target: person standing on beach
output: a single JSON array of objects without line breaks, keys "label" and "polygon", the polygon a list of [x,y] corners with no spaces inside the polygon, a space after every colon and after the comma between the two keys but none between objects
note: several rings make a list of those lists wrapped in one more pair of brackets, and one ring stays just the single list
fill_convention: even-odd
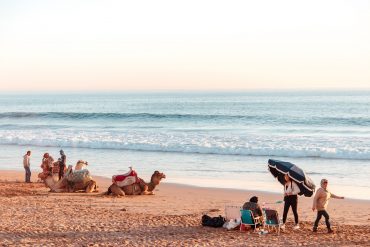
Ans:
[{"label": "person standing on beach", "polygon": [[61,156],[59,164],[59,180],[64,176],[64,172],[66,165],[66,156],[63,150],[60,150],[60,154]]},{"label": "person standing on beach", "polygon": [[285,205],[284,203],[283,220],[283,224],[281,228],[284,230],[288,212],[290,207],[291,207],[294,215],[295,225],[293,229],[295,229],[295,230],[300,228],[299,225],[297,208],[298,204],[298,195],[300,192],[300,190],[297,184],[286,174],[284,178],[285,178],[284,193],[284,199]]},{"label": "person standing on beach", "polygon": [[345,197],[337,196],[333,194],[327,190],[328,183],[328,179],[322,179],[320,185],[321,183],[321,188],[318,189],[315,195],[313,202],[312,210],[315,211],[316,208],[317,210],[317,216],[314,224],[313,231],[313,232],[317,232],[318,224],[322,217],[323,216],[325,217],[325,221],[328,231],[328,233],[332,233],[333,231],[331,228],[329,220],[329,216],[326,210],[330,198],[343,199]]},{"label": "person standing on beach", "polygon": [[31,182],[30,180],[31,176],[30,165],[30,161],[31,151],[27,151],[27,152],[23,157],[23,164],[25,171],[25,181],[26,183],[30,183]]}]

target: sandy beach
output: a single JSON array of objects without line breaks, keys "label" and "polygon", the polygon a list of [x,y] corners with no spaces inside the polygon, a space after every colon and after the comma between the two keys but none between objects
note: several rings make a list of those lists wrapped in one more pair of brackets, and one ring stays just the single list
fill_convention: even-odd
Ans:
[{"label": "sandy beach", "polygon": [[[72,193],[61,194],[49,193],[42,183],[34,182],[30,184],[23,183],[23,172],[15,171],[0,171],[0,203],[1,207],[0,242],[3,246],[145,246],[283,246],[341,246],[370,245],[370,201],[348,199],[344,200],[331,200],[329,208],[332,223],[336,232],[328,235],[322,221],[318,233],[312,233],[311,229],[315,214],[310,210],[312,198],[299,198],[299,212],[301,224],[301,230],[292,231],[292,214],[288,215],[287,230],[279,236],[274,232],[264,235],[260,235],[251,231],[243,232],[236,230],[227,231],[223,228],[216,228],[202,227],[200,221],[202,214],[207,213],[214,216],[225,215],[224,209],[226,205],[240,205],[248,198],[254,195],[259,196],[261,202],[273,202],[281,199],[281,195],[262,192],[208,188],[203,188],[163,183],[155,189],[155,196],[129,196],[117,198],[96,194]],[[110,183],[110,179],[102,177],[93,177],[98,181],[100,192],[105,192]]]}]

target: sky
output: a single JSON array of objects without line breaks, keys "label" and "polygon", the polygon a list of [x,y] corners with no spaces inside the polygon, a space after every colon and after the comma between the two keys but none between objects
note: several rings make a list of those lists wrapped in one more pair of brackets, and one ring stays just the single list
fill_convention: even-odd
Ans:
[{"label": "sky", "polygon": [[87,0],[71,1],[38,1],[0,0],[0,92],[35,91],[118,91],[225,90],[236,91],[240,90],[313,89],[357,90],[370,89],[370,0],[345,1],[338,0],[302,1],[293,0],[225,1],[208,0],[166,1],[100,1]]}]

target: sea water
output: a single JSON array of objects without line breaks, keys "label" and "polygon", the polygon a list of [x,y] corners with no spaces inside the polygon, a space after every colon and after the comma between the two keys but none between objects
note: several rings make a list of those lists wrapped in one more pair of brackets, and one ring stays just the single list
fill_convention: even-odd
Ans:
[{"label": "sea water", "polygon": [[301,167],[313,180],[318,187],[321,177],[329,179],[331,190],[347,197],[370,200],[370,92],[292,92],[198,93],[141,93],[71,94],[0,94],[0,169],[22,169],[22,155],[28,150],[32,150],[31,165],[34,172],[41,170],[40,165],[43,153],[48,152],[55,158],[60,157],[59,152],[61,148],[66,152],[68,164],[75,164],[78,159],[87,160],[92,174],[110,177],[127,171],[129,166],[133,166],[140,176],[147,180],[155,169],[167,174],[165,181],[170,182],[200,186],[259,190],[264,191],[281,192],[282,188],[267,170],[267,162],[269,158],[289,161]]}]

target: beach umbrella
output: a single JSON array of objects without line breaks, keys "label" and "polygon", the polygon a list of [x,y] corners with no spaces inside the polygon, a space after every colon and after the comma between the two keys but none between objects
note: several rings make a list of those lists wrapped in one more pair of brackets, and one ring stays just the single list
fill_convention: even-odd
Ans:
[{"label": "beach umbrella", "polygon": [[268,162],[268,166],[269,170],[274,177],[283,185],[285,184],[285,180],[284,177],[286,174],[294,181],[295,181],[300,189],[300,191],[299,195],[303,195],[307,197],[311,197],[313,194],[315,190],[315,185],[312,180],[308,177],[302,169],[295,165],[289,162],[282,161],[269,159]]}]

